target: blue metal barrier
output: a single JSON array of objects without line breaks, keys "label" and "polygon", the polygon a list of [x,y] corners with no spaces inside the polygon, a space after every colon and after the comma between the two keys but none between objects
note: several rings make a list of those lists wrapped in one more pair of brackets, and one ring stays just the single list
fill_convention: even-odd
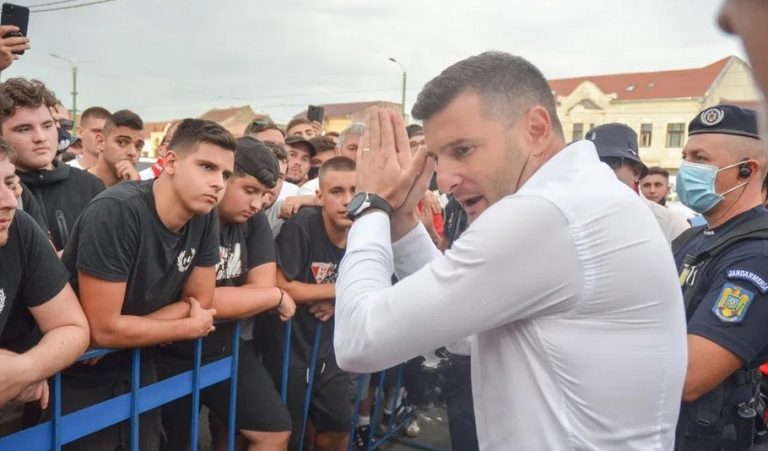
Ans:
[{"label": "blue metal barrier", "polygon": [[[54,375],[53,411],[51,420],[4,437],[0,437],[0,450],[18,450],[33,451],[60,450],[61,446],[108,427],[130,419],[131,423],[131,450],[138,450],[139,415],[192,393],[195,400],[192,404],[199,409],[199,390],[234,377],[236,382],[237,354],[239,339],[239,326],[235,324],[233,336],[233,355],[210,363],[200,367],[199,352],[202,339],[196,340],[196,368],[140,388],[140,349],[133,350],[131,392],[110,399],[62,416],[61,411],[61,374]],[[82,362],[114,352],[114,350],[101,349],[88,352],[78,360]],[[233,450],[234,428],[230,427],[228,437],[229,447]],[[195,438],[197,429],[197,417],[193,417],[192,428]],[[235,410],[230,410],[230,421],[234,421]],[[191,443],[192,449],[197,449],[197,441]],[[232,398],[236,397],[236,391],[232,390],[230,394]]]},{"label": "blue metal barrier", "polygon": [[[130,420],[131,451],[139,451],[140,422],[139,418],[141,414],[188,395],[192,395],[192,416],[190,436],[190,450],[197,450],[199,435],[198,425],[200,390],[229,379],[231,384],[230,388],[229,413],[227,432],[228,450],[234,451],[236,427],[237,383],[238,364],[240,325],[235,321],[231,356],[202,365],[202,339],[196,339],[193,369],[160,381],[141,387],[141,349],[132,350],[131,373],[131,391],[71,413],[62,416],[61,391],[61,375],[57,373],[53,378],[52,415],[50,420],[7,436],[0,438],[0,450],[18,450],[33,451],[60,450],[63,445],[124,421]],[[393,440],[414,417],[413,412],[400,419],[396,417],[402,383],[402,365],[399,370],[392,405],[392,414],[385,434],[376,434],[372,425],[368,443],[368,450],[378,449],[384,442]],[[317,369],[322,323],[318,323],[315,334],[304,402],[301,442],[303,446]],[[282,400],[287,399],[292,321],[285,323],[285,334],[281,388]],[[363,390],[366,375],[360,375],[355,398],[349,449],[353,449],[352,439],[361,402],[369,394]],[[372,420],[378,417],[382,404],[385,376],[383,371],[379,378]],[[80,358],[81,362],[101,357],[116,351],[109,349],[98,349],[87,352]],[[398,440],[401,444],[418,449],[437,451],[432,448],[414,443]]]}]

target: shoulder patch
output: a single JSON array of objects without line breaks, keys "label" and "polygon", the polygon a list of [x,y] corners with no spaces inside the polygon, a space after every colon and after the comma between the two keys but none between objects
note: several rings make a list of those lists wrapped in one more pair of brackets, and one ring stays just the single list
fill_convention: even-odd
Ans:
[{"label": "shoulder patch", "polygon": [[768,293],[768,283],[765,279],[758,275],[750,271],[741,269],[729,269],[727,272],[727,278],[732,279],[738,279],[748,281],[752,283],[756,287],[764,294]]},{"label": "shoulder patch", "polygon": [[739,286],[729,283],[725,283],[712,310],[716,317],[723,322],[730,323],[738,323],[742,321],[746,315],[747,310],[754,297],[754,293]]}]

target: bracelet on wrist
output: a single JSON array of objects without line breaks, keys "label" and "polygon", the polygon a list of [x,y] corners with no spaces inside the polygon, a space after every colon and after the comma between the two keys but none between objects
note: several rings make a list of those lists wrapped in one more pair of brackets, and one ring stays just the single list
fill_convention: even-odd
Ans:
[{"label": "bracelet on wrist", "polygon": [[275,310],[280,308],[280,307],[282,304],[284,298],[285,292],[282,288],[278,287],[276,287],[280,292],[280,296],[278,304],[274,307]]}]

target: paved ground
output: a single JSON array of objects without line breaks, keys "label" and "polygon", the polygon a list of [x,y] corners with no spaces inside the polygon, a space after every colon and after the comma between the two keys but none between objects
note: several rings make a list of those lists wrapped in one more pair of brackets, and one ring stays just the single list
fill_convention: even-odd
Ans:
[{"label": "paved ground", "polygon": [[[400,435],[402,440],[414,443],[434,450],[447,451],[451,450],[448,434],[447,418],[444,409],[440,407],[436,407],[420,413],[419,414],[419,425],[421,429],[418,437],[414,438],[410,438]],[[207,414],[201,415],[200,432],[200,451],[210,451],[210,437],[208,433]],[[404,451],[424,448],[417,448],[411,447],[395,442],[390,442],[382,445],[379,449],[390,451]]]}]

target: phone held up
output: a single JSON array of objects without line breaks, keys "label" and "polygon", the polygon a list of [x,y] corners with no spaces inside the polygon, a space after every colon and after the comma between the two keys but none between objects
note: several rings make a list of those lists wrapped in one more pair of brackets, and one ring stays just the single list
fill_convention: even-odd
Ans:
[{"label": "phone held up", "polygon": [[324,107],[321,106],[309,105],[307,111],[307,117],[310,121],[317,122],[323,125],[324,115]]},{"label": "phone held up", "polygon": [[[19,28],[19,31],[7,34],[2,38],[13,37],[27,37],[29,17],[29,8],[23,6],[10,3],[3,3],[1,12],[0,25],[13,25]],[[19,55],[24,54],[24,50],[13,52]]]}]

